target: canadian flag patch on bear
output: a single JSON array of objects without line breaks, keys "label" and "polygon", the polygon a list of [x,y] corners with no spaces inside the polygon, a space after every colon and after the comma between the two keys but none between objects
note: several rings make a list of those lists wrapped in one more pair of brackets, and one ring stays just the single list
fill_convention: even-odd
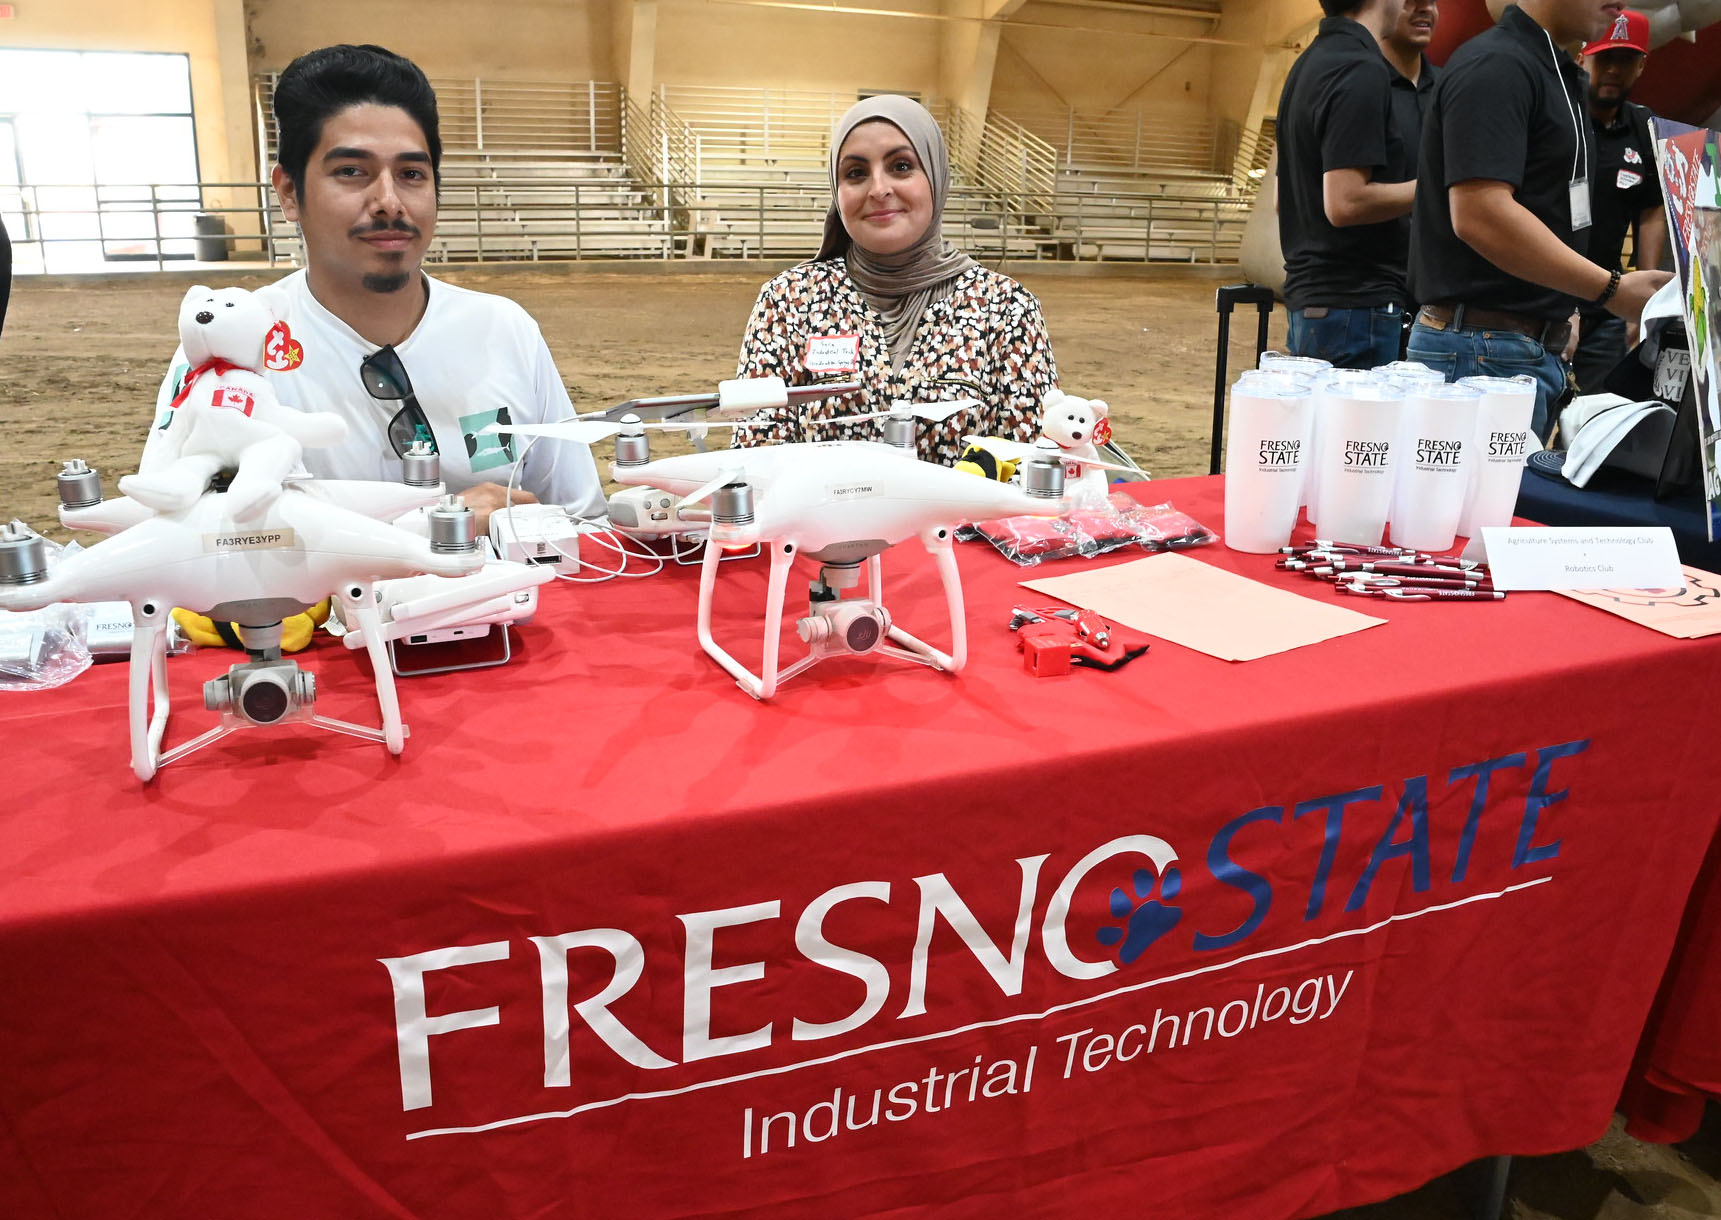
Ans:
[{"label": "canadian flag patch on bear", "polygon": [[241,411],[246,416],[251,416],[255,407],[255,399],[250,392],[237,386],[227,385],[216,385],[211,400],[211,406],[220,409],[229,409]]}]

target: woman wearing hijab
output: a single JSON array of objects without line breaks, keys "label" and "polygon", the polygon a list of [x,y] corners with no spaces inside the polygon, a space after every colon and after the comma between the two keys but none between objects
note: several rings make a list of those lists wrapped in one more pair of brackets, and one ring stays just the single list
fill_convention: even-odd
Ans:
[{"label": "woman wearing hijab", "polygon": [[790,386],[857,380],[865,387],[859,394],[811,404],[797,412],[764,413],[735,433],[737,445],[880,437],[880,421],[839,422],[832,418],[888,409],[895,403],[977,399],[980,404],[939,423],[919,421],[919,456],[947,464],[959,457],[967,433],[1034,440],[1041,396],[1056,385],[1056,369],[1037,300],[1014,280],[981,266],[944,240],[940,221],[951,177],[944,139],[932,115],[910,98],[890,95],[869,98],[850,109],[837,126],[831,144],[832,205],[827,213],[823,242],[816,258],[778,275],[763,287],[750,318],[740,355],[738,377],[781,376]]}]

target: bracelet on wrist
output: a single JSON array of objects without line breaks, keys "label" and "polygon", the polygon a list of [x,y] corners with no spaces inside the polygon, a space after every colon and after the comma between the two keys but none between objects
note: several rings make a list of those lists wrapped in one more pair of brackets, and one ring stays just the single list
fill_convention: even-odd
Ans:
[{"label": "bracelet on wrist", "polygon": [[1617,267],[1612,270],[1608,284],[1599,296],[1594,299],[1593,304],[1597,306],[1605,306],[1615,294],[1621,281],[1622,273]]}]

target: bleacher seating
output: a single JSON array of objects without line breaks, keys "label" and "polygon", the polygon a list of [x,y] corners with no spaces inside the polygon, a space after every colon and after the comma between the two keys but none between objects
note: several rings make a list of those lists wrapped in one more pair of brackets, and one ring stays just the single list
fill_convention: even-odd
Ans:
[{"label": "bleacher seating", "polygon": [[[629,98],[613,84],[523,85],[437,81],[446,98],[442,193],[431,261],[681,257],[790,259],[808,257],[819,245],[828,198],[828,139],[833,123],[853,100],[849,94],[685,86],[666,86],[650,99]],[[1149,141],[1118,117],[1038,116],[1033,126],[996,113],[984,121],[932,98],[927,104],[951,136],[954,181],[944,220],[945,235],[979,259],[1234,261],[1247,211],[1249,179],[1214,170],[1211,133],[1195,131],[1174,148],[1159,134]],[[267,245],[272,259],[299,260],[299,236],[276,207],[269,210]],[[1080,141],[1060,147],[1044,134],[1059,123]],[[258,84],[259,103],[266,106],[271,81]],[[1099,149],[1091,163],[1074,158],[1076,151]]]}]

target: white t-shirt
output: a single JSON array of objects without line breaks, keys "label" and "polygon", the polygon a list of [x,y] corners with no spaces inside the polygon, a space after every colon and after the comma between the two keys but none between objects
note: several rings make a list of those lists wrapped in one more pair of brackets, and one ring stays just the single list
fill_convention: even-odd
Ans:
[{"label": "white t-shirt", "polygon": [[[601,516],[607,505],[590,449],[576,442],[542,437],[527,448],[527,438],[478,434],[504,411],[516,425],[572,418],[572,404],[536,323],[520,305],[506,298],[465,289],[425,276],[429,296],[425,313],[409,337],[395,348],[438,444],[443,482],[454,492],[481,483],[508,484],[518,452],[527,454],[517,484],[544,502],[564,505],[583,516]],[[360,362],[379,349],[322,306],[312,295],[303,269],[258,290],[302,348],[302,363],[287,371],[262,370],[281,403],[300,410],[336,412],[348,422],[349,438],[339,447],[304,450],[305,469],[318,477],[394,481],[401,477],[401,462],[388,438],[388,423],[404,403],[371,398],[360,377]],[[158,395],[156,426],[166,421],[171,396],[189,364],[181,348]]]}]

